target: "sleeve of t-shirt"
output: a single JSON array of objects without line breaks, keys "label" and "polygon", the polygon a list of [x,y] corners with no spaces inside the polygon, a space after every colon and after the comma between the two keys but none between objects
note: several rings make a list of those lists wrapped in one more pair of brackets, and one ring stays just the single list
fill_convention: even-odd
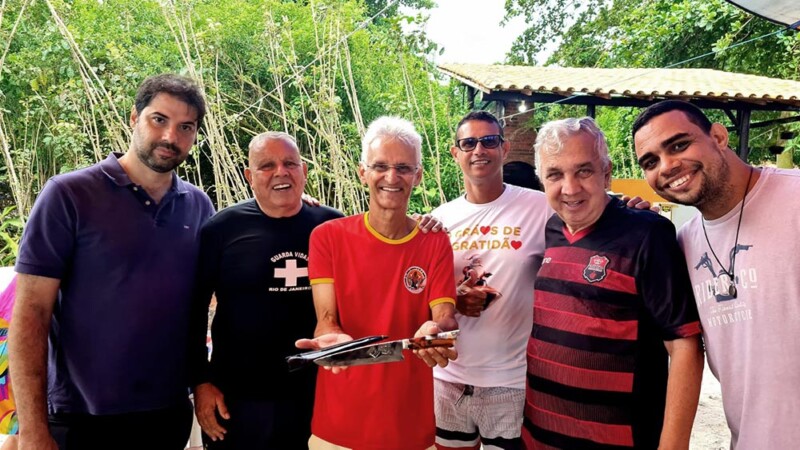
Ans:
[{"label": "sleeve of t-shirt", "polygon": [[334,283],[334,275],[331,251],[333,247],[331,235],[332,228],[328,223],[324,223],[315,228],[311,234],[309,244],[309,258],[308,267],[310,284],[330,284]]},{"label": "sleeve of t-shirt", "polygon": [[192,387],[210,381],[210,368],[208,357],[206,341],[208,328],[208,315],[210,300],[216,289],[220,273],[221,251],[218,233],[213,221],[208,221],[201,229],[199,238],[200,242],[195,283],[192,296],[189,329],[189,341],[188,358],[190,381]]},{"label": "sleeve of t-shirt", "polygon": [[696,304],[693,295],[685,258],[677,243],[674,226],[668,220],[659,220],[653,225],[643,241],[639,257],[642,268],[637,279],[639,290],[642,294],[645,306],[656,324],[661,328],[663,340],[670,340],[692,336],[701,333]]},{"label": "sleeve of t-shirt", "polygon": [[15,269],[18,273],[41,276],[57,279],[62,279],[69,267],[74,254],[76,232],[77,214],[75,203],[70,197],[63,186],[55,179],[51,179],[45,185],[38,197],[33,207],[21,240]]},{"label": "sleeve of t-shirt", "polygon": [[453,252],[448,235],[442,231],[431,235],[435,241],[435,245],[431,246],[433,253],[432,258],[434,262],[430,277],[428,295],[429,304],[431,308],[442,303],[451,303],[455,304],[456,292],[456,288],[454,276],[454,263]]}]

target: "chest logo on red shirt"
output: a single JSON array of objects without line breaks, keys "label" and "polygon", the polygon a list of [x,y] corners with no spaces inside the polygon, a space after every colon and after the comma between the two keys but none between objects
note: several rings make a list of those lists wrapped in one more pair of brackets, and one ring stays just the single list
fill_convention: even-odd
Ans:
[{"label": "chest logo on red shirt", "polygon": [[593,283],[601,281],[607,277],[607,266],[610,261],[607,257],[599,255],[595,255],[591,257],[590,256],[588,265],[584,268],[583,275],[584,279],[590,283]]},{"label": "chest logo on red shirt", "polygon": [[418,294],[424,290],[427,280],[427,275],[423,269],[417,266],[412,266],[405,271],[404,278],[404,285],[412,294]]}]

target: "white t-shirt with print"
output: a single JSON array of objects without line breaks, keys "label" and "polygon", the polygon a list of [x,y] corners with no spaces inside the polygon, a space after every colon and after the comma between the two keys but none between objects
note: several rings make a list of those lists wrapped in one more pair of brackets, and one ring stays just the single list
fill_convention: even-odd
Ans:
[{"label": "white t-shirt with print", "polygon": [[476,318],[456,314],[461,332],[456,345],[459,357],[444,368],[434,367],[434,377],[446,381],[484,387],[508,387],[524,389],[526,373],[526,347],[532,326],[534,281],[543,257],[545,246],[545,224],[553,212],[548,206],[544,193],[506,184],[502,195],[493,202],[482,204],[471,203],[462,196],[435,209],[431,215],[441,220],[448,230],[454,251],[455,273],[456,283],[463,281],[467,270],[474,270],[483,275],[484,283],[503,294]]}]

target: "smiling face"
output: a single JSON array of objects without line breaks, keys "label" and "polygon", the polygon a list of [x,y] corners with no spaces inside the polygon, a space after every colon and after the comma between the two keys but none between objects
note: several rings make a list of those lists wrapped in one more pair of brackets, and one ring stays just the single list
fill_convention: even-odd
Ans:
[{"label": "smiling face", "polygon": [[198,114],[195,108],[176,97],[165,93],[161,93],[153,97],[150,103],[138,113],[133,109],[130,118],[130,124],[133,129],[131,148],[135,153],[139,161],[148,168],[159,173],[166,173],[171,171],[185,160],[196,138]]},{"label": "smiling face", "polygon": [[307,177],[307,167],[300,157],[299,151],[293,142],[279,138],[260,139],[256,137],[249,153],[249,166],[245,171],[245,176],[249,183],[259,206],[264,213],[271,217],[288,217],[297,213],[302,205],[301,197],[304,191]]},{"label": "smiling face", "polygon": [[610,182],[611,167],[604,168],[600,157],[595,147],[595,137],[585,132],[580,132],[564,139],[562,149],[556,153],[550,153],[547,148],[541,149],[539,155],[543,178],[545,193],[550,205],[565,223],[571,233],[575,233],[592,225],[599,219],[610,199],[606,192]]},{"label": "smiling face", "polygon": [[[415,149],[399,139],[390,137],[378,137],[372,141],[366,154],[366,163],[361,163],[359,169],[360,180],[369,187],[370,195],[370,212],[376,209],[389,210],[395,210],[405,215],[413,188],[421,181],[422,171]],[[395,168],[397,166],[413,167],[415,169],[410,173],[404,174]]]},{"label": "smiling face", "polygon": [[[460,150],[458,146],[452,146],[451,154],[458,164],[465,178],[465,182],[477,185],[490,182],[502,184],[502,166],[510,148],[508,141],[504,141],[501,145],[493,149],[488,149],[481,143],[477,144],[474,150],[468,152]],[[456,140],[468,138],[481,138],[486,136],[501,135],[501,131],[496,124],[481,120],[468,120],[461,125],[457,131]]]},{"label": "smiling face", "polygon": [[702,210],[704,205],[710,202],[724,202],[733,190],[729,187],[730,169],[723,152],[729,152],[727,130],[720,124],[713,124],[709,133],[705,133],[699,126],[690,121],[686,114],[681,111],[674,110],[654,117],[637,131],[634,137],[635,151],[648,183],[659,195],[672,202],[694,206]]}]

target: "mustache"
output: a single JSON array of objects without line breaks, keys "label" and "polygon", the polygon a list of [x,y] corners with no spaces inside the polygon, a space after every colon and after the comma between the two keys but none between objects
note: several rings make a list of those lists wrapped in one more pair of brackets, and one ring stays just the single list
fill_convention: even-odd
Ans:
[{"label": "mustache", "polygon": [[150,147],[151,152],[157,148],[159,147],[166,148],[170,150],[177,155],[178,154],[180,154],[180,149],[175,145],[171,143],[164,141],[153,143]]}]

